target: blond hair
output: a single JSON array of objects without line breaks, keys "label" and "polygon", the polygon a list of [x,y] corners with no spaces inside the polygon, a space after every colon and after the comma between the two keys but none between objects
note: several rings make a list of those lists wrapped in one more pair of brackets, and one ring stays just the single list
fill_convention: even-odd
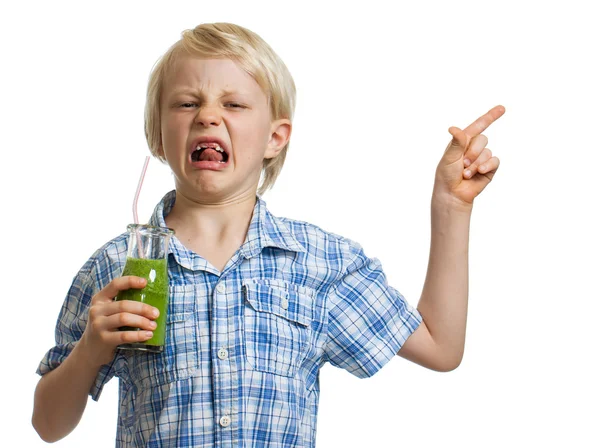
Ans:
[{"label": "blond hair", "polygon": [[[192,30],[185,30],[180,40],[173,44],[154,66],[148,83],[144,130],[151,153],[163,162],[167,162],[160,150],[161,141],[160,103],[164,81],[177,58],[181,53],[203,58],[224,58],[233,60],[256,81],[268,98],[272,120],[285,119],[292,120],[295,107],[296,90],[292,76],[283,62],[268,44],[257,34],[243,27],[228,23],[200,24]],[[272,187],[283,166],[289,144],[289,141],[276,157],[263,160],[262,180],[257,193],[262,194]]]}]

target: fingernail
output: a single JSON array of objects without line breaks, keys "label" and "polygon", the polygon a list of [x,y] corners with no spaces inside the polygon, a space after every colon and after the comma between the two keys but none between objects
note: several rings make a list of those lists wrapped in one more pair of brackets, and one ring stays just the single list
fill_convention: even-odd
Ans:
[{"label": "fingernail", "polygon": [[152,321],[150,323],[150,327],[153,329],[155,329],[157,326],[156,322]]},{"label": "fingernail", "polygon": [[142,278],[138,278],[138,284],[142,285],[145,284],[146,280]]},{"label": "fingernail", "polygon": [[160,314],[158,309],[154,308],[152,312],[152,314],[154,317],[158,317],[159,315]]},{"label": "fingernail", "polygon": [[147,331],[146,330],[145,335],[148,339],[152,338],[153,334],[153,332],[151,331]]},{"label": "fingernail", "polygon": [[464,159],[464,166],[467,167],[471,164],[471,161],[468,159]]},{"label": "fingernail", "polygon": [[464,174],[465,174],[466,177],[470,177],[472,173],[471,174],[471,170],[465,170]]},{"label": "fingernail", "polygon": [[479,168],[479,170],[480,172],[484,172],[486,169],[485,165],[481,165]]}]

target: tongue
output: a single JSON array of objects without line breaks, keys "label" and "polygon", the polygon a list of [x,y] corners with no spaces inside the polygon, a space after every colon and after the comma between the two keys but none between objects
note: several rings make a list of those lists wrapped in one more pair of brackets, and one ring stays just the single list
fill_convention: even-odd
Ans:
[{"label": "tongue", "polygon": [[200,155],[200,161],[215,161],[222,162],[223,160],[223,154],[211,148],[205,148]]}]

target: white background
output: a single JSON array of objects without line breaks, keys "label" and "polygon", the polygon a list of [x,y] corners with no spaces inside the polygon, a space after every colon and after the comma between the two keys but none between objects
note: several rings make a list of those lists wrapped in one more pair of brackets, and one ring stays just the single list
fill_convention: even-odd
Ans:
[{"label": "white background", "polygon": [[[261,35],[288,64],[298,87],[298,104],[290,153],[279,181],[265,198],[273,214],[309,221],[360,242],[368,255],[380,258],[390,282],[416,306],[425,276],[429,247],[429,204],[435,167],[449,139],[448,126],[466,126],[497,103],[506,106],[507,114],[488,130],[489,147],[501,160],[501,168],[489,188],[476,200],[471,227],[469,316],[465,360],[452,373],[436,373],[396,358],[372,379],[361,380],[328,365],[322,371],[317,446],[324,447],[503,447],[558,446],[599,447],[598,288],[598,128],[600,121],[599,21],[589,2],[519,2],[519,7],[498,1],[400,2],[393,8],[384,0],[354,3],[229,1],[160,2],[18,2],[0,8],[1,199],[3,348],[1,352],[2,438],[24,448],[44,445],[30,425],[37,364],[53,343],[54,324],[72,278],[95,249],[121,232],[132,221],[131,202],[147,150],[142,129],[146,83],[152,65],[184,30],[203,22],[229,21],[249,28]],[[117,380],[109,382],[98,404],[90,401],[80,425],[56,447],[107,447],[115,444]],[[139,205],[140,220],[147,220],[156,202],[174,185],[167,167],[152,159]]]}]

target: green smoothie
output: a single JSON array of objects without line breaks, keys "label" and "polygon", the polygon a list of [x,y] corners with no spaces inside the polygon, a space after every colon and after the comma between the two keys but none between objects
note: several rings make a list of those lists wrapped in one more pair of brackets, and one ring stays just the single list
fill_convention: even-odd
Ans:
[{"label": "green smoothie", "polygon": [[[142,289],[131,289],[122,291],[117,295],[116,300],[129,300],[143,302],[157,308],[160,313],[159,317],[156,319],[157,327],[153,332],[153,337],[145,342],[130,344],[125,344],[119,347],[126,348],[146,348],[151,351],[162,351],[165,341],[165,331],[167,311],[169,295],[169,284],[167,266],[167,261],[164,259],[146,259],[132,258],[128,257],[123,271],[122,276],[135,276],[147,279],[147,285]],[[137,328],[125,327],[121,327],[120,330],[137,330]]]}]

